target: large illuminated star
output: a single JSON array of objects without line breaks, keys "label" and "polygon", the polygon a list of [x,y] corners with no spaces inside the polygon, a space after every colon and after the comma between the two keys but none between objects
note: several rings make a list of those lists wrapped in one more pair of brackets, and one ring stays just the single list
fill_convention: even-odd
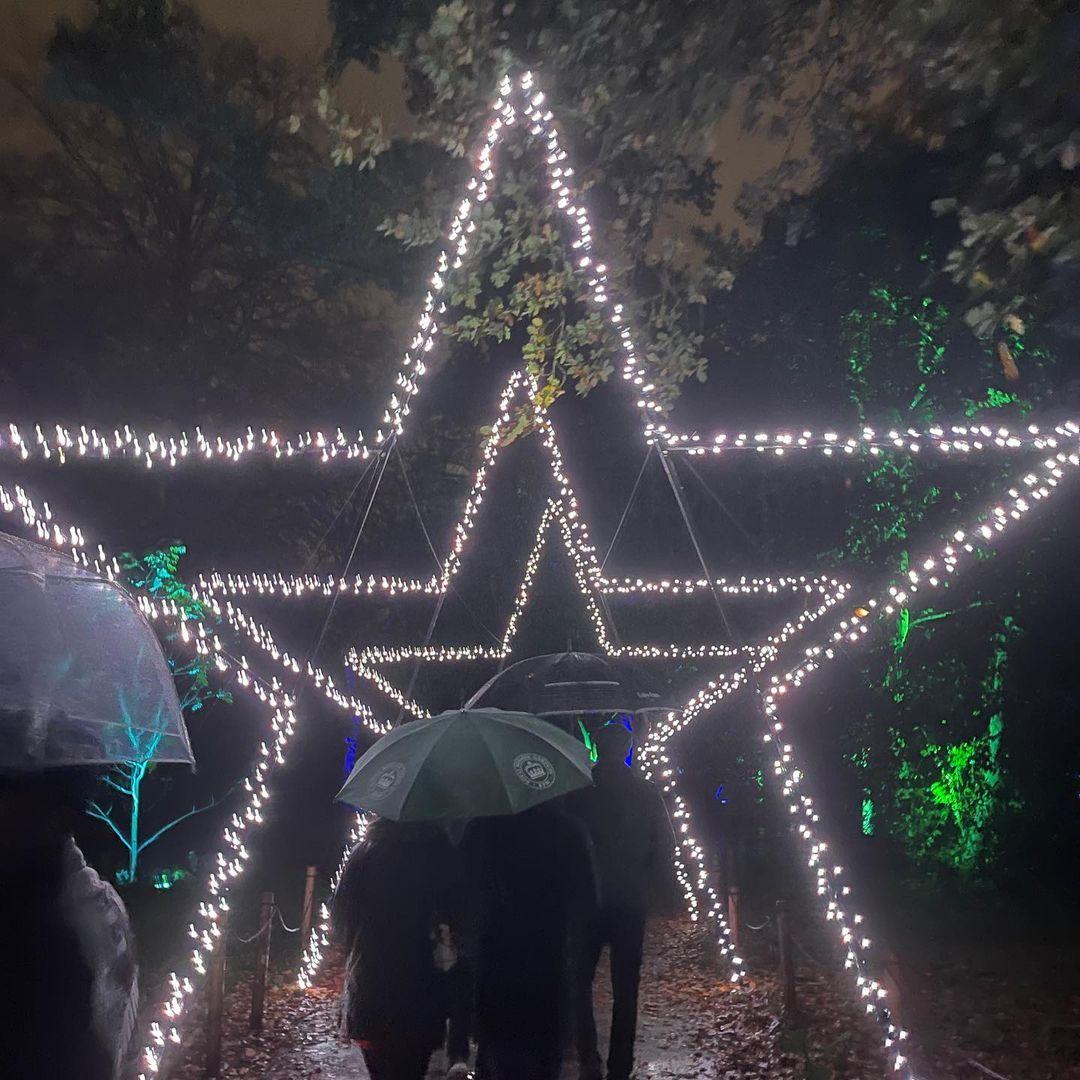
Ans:
[{"label": "large illuminated star", "polygon": [[[891,1020],[885,989],[874,977],[873,947],[860,913],[854,912],[842,865],[824,835],[806,777],[782,721],[782,703],[818,669],[905,608],[920,591],[934,591],[1054,492],[1065,473],[1080,471],[1079,427],[1073,422],[1017,431],[965,421],[924,430],[814,434],[810,430],[700,433],[670,431],[662,422],[664,409],[604,264],[596,258],[589,218],[544,96],[527,73],[500,85],[463,198],[457,207],[374,441],[340,427],[332,436],[307,430],[287,439],[252,425],[237,434],[161,433],[127,424],[108,433],[85,424],[73,427],[7,424],[0,436],[0,452],[16,461],[135,460],[150,468],[224,459],[237,464],[259,453],[277,460],[306,455],[324,461],[366,459],[403,434],[415,395],[420,392],[448,296],[447,281],[468,255],[478,209],[493,193],[495,149],[513,126],[523,126],[539,145],[543,170],[586,293],[619,341],[621,377],[632,390],[646,440],[665,454],[712,455],[755,452],[783,457],[812,451],[833,459],[888,451],[954,457],[991,451],[1018,455],[1025,463],[1004,496],[943,541],[927,547],[901,580],[891,581],[856,607],[845,601],[848,587],[837,580],[811,577],[736,580],[607,578],[598,564],[548,417],[538,422],[551,465],[552,488],[542,496],[537,533],[498,645],[355,647],[349,657],[362,677],[418,716],[425,713],[382,670],[390,662],[502,659],[511,654],[543,548],[553,531],[568,557],[601,652],[645,658],[694,657],[716,662],[718,672],[652,732],[641,758],[669,797],[679,836],[675,857],[692,917],[712,919],[736,979],[740,969],[719,899],[708,882],[703,849],[693,837],[688,807],[676,788],[676,769],[667,755],[669,739],[682,725],[708,713],[734,691],[759,682],[763,738],[775,755],[773,773],[792,819],[827,920],[836,927],[865,1010],[881,1022],[890,1063],[901,1080],[912,1080],[902,1033]],[[249,671],[248,661],[225,652],[212,625],[188,623],[172,602],[145,600],[148,616],[174,619],[179,635],[269,706],[269,726],[247,785],[244,812],[227,824],[209,890],[189,931],[196,944],[186,974],[172,977],[170,993],[154,1019],[142,1059],[157,1074],[167,1042],[178,1043],[180,1019],[214,948],[229,882],[245,870],[247,830],[260,826],[271,771],[281,763],[296,722],[292,699],[276,676],[265,684]],[[274,574],[212,575],[199,585],[213,611],[280,667],[289,683],[304,676],[342,709],[359,715],[374,732],[385,728],[366,702],[339,689],[325,672],[279,648],[270,632],[240,607],[240,597],[256,594],[287,596],[336,592],[445,595],[461,567],[481,508],[488,478],[517,397],[536,398],[533,380],[518,372],[507,386],[468,502],[440,572],[428,578],[359,576],[354,581]],[[803,613],[758,642],[617,645],[606,618],[606,599],[631,594],[680,598],[703,590],[752,595],[793,591],[808,601]],[[60,527],[47,503],[36,504],[23,489],[0,487],[0,512],[17,517],[41,539],[70,548],[74,559],[110,576],[116,569],[99,546],[95,557],[77,526]],[[835,606],[836,620],[793,660],[786,644]],[[325,940],[325,922],[307,944],[301,982],[311,978]]]},{"label": "large illuminated star", "polygon": [[[785,642],[843,598],[849,587],[835,578],[818,575],[722,578],[710,582],[704,578],[608,576],[601,570],[549,416],[542,414],[537,418],[538,433],[552,481],[544,494],[533,546],[519,574],[519,583],[498,644],[357,645],[348,652],[347,662],[357,674],[415,717],[428,716],[426,706],[408,698],[383,669],[385,665],[409,661],[444,663],[503,660],[511,655],[539,562],[552,533],[566,554],[599,650],[605,654],[647,660],[685,658],[749,665],[759,669]],[[381,594],[396,598],[443,594],[451,587],[472,547],[495,464],[518,406],[535,400],[537,385],[531,377],[519,371],[510,377],[501,397],[461,519],[454,527],[451,548],[438,574],[425,579],[406,574],[358,575],[350,580],[305,575],[213,574],[201,582],[207,590],[237,597],[251,595],[299,597],[311,593]],[[608,600],[637,595],[681,600],[711,590],[752,600],[769,601],[784,593],[800,598],[804,604],[799,613],[756,641],[732,643],[711,642],[617,643],[607,613]]]}]

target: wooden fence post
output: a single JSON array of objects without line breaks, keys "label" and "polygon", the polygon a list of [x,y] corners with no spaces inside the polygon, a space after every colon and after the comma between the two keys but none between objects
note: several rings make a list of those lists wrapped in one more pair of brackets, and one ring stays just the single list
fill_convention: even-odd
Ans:
[{"label": "wooden fence post", "polygon": [[737,953],[740,951],[740,887],[732,884],[728,889],[728,923],[731,933],[731,942]]},{"label": "wooden fence post", "polygon": [[221,933],[214,951],[211,955],[207,981],[207,1002],[206,1043],[204,1076],[208,1078],[221,1076],[221,1053],[224,1001],[224,985],[226,966],[227,912],[222,911],[217,922]]},{"label": "wooden fence post", "polygon": [[275,908],[273,892],[263,892],[261,899],[259,922],[260,928],[257,939],[257,954],[253,982],[250,1018],[249,1023],[252,1031],[258,1032],[262,1029],[270,951],[272,923]]},{"label": "wooden fence post", "polygon": [[776,920],[777,924],[781,973],[783,984],[783,1008],[785,1016],[790,1018],[796,1013],[797,1005],[794,963],[789,915],[784,900],[778,900],[776,904]]},{"label": "wooden fence post", "polygon": [[316,866],[307,866],[306,873],[300,928],[300,944],[302,953],[309,948],[312,926],[314,919],[314,901],[317,870]]}]

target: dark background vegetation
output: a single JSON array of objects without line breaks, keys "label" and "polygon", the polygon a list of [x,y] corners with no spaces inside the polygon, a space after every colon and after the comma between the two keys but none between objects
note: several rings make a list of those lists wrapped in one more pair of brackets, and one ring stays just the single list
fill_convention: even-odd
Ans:
[{"label": "dark background vegetation", "polygon": [[[1079,24],[1074,3],[904,4],[645,4],[329,3],[332,42],[320,63],[281,59],[180,3],[103,1],[56,27],[34,74],[8,80],[35,142],[0,161],[0,397],[5,421],[241,431],[249,424],[290,432],[338,425],[374,431],[486,103],[512,54],[534,64],[562,127],[599,236],[677,429],[916,427],[970,417],[992,424],[1050,423],[1080,412],[1077,172],[1080,167]],[[1076,499],[1070,487],[931,608],[820,674],[792,701],[791,726],[837,842],[860,865],[872,914],[917,956],[933,956],[957,922],[1038,905],[1043,930],[1073,917],[1078,832]],[[500,157],[501,192],[480,224],[477,256],[455,280],[451,324],[356,550],[352,571],[425,575],[433,568],[419,519],[442,553],[478,462],[479,436],[508,373],[525,361],[544,386],[571,475],[601,554],[613,537],[646,451],[602,323],[583,303],[533,164],[536,148],[516,134]],[[712,567],[723,574],[827,572],[854,583],[853,602],[871,593],[1016,475],[1016,462],[991,456],[959,466],[897,457],[834,459],[730,454],[679,464]],[[23,484],[112,550],[140,552],[183,540],[182,578],[216,570],[343,571],[364,509],[356,464],[216,463],[148,472],[133,464],[18,467],[6,457],[1,479]],[[729,872],[759,881],[761,893],[796,887],[778,871],[787,856],[750,707],[738,699],[700,720],[676,742],[702,831],[740,853]],[[355,722],[301,687],[302,728],[276,786],[251,888],[275,887],[295,911],[304,864],[335,866],[348,813],[332,803]],[[435,641],[466,644],[501,635],[549,480],[537,436],[527,433],[503,452],[463,573],[440,618]],[[148,814],[164,819],[225,790],[243,774],[260,737],[261,713],[241,698],[211,704],[190,719],[198,771],[160,770],[148,781]],[[697,565],[656,458],[648,465],[608,566],[615,575],[696,575]],[[434,599],[341,599],[315,659],[358,693],[339,661],[350,644],[419,642]],[[595,644],[557,539],[551,537],[516,654]],[[613,601],[613,617],[625,641],[710,640],[724,635],[709,601]],[[323,598],[250,603],[289,651],[308,656],[329,613]],[[183,823],[145,857],[147,875],[211,849],[221,809]],[[416,693],[434,708],[459,704],[492,670],[475,664],[420,672]],[[795,612],[785,599],[731,601],[734,633],[749,640]],[[359,67],[381,71],[379,91],[345,110],[335,80]],[[143,881],[147,918],[182,926],[186,884],[152,904]],[[656,666],[677,691],[693,689],[712,669],[687,663]],[[1047,958],[1049,933],[1013,925],[1018,954]],[[119,855],[88,820],[85,847],[107,869]],[[755,139],[761,163],[747,175],[742,137]]]}]

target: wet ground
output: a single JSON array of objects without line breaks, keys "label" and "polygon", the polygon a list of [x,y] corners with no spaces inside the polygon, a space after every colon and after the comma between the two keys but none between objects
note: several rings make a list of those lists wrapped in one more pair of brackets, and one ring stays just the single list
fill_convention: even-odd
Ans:
[{"label": "wet ground", "polygon": [[[704,936],[685,919],[666,919],[651,923],[642,980],[636,1077],[642,1080],[737,1080],[882,1077],[884,1071],[872,1048],[875,1040],[827,981],[808,976],[804,987],[805,1015],[800,1027],[782,1023],[777,1011],[778,990],[766,972],[735,992],[725,983]],[[360,1052],[337,1038],[337,995],[341,977],[340,965],[328,960],[312,991],[301,991],[284,975],[271,987],[263,1033],[255,1036],[248,1031],[249,989],[242,982],[229,992],[222,1077],[264,1077],[268,1080],[369,1080]],[[204,1045],[197,1031],[172,1075],[190,1080],[203,1076]],[[605,1036],[610,1003],[606,990],[607,969],[603,965],[598,975],[596,999],[598,1021]],[[441,1056],[432,1063],[428,1080],[442,1080],[445,1068]],[[567,1063],[561,1080],[576,1080],[577,1066]]]}]

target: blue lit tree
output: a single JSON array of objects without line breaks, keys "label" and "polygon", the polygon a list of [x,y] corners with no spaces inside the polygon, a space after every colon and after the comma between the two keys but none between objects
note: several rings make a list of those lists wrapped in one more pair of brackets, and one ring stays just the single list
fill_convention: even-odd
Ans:
[{"label": "blue lit tree", "polygon": [[[131,716],[122,699],[118,704],[124,717],[131,750],[130,758],[101,776],[100,783],[113,801],[106,805],[96,799],[88,803],[86,812],[89,816],[106,824],[127,853],[127,866],[116,873],[121,884],[132,884],[137,878],[140,857],[145,850],[181,822],[214,806],[221,799],[215,798],[171,818],[147,835],[143,833],[144,783],[155,771],[154,754],[164,730],[158,723],[145,724],[145,718]],[[157,598],[176,602],[187,619],[204,619],[208,613],[189,587],[178,575],[180,559],[186,551],[184,544],[174,541],[149,551],[140,557],[126,552],[121,558],[130,586]],[[185,713],[199,712],[211,700],[231,702],[231,693],[211,688],[208,661],[198,656],[191,658],[178,656],[170,646],[177,635],[173,632],[165,640],[167,661],[176,681],[181,707]],[[120,809],[113,809],[119,799]]]}]

